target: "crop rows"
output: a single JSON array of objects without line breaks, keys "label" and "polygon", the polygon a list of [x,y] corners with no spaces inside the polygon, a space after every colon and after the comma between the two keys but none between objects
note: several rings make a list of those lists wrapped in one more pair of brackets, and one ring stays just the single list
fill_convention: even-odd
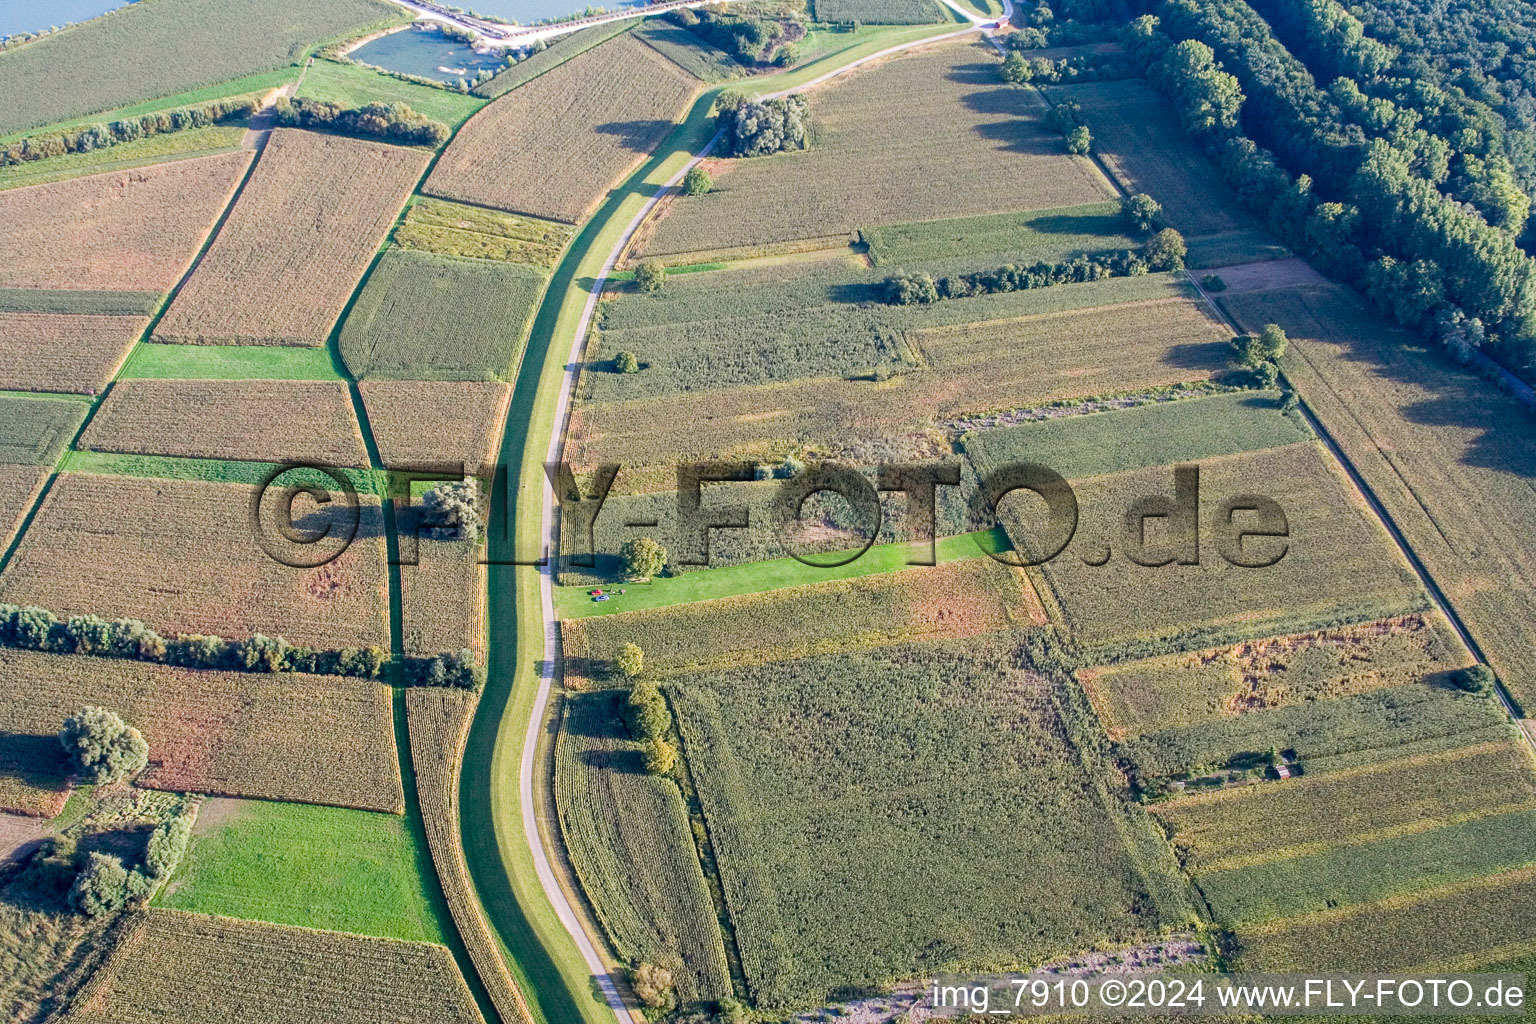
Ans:
[{"label": "crop rows", "polygon": [[857,70],[810,94],[816,141],[810,149],[767,157],[712,161],[717,190],[703,196],[675,198],[641,245],[647,255],[665,255],[834,235],[886,224],[1012,210],[1062,207],[1110,199],[1110,186],[1088,160],[1066,155],[1059,136],[1043,127],[1029,94],[1001,83],[996,76],[997,58],[984,44],[968,41],[941,44]]},{"label": "crop rows", "polygon": [[367,465],[367,455],[345,384],[333,381],[252,381],[139,379],[117,382],[81,439],[81,447],[99,451],[226,460],[309,463],[356,467]]},{"label": "crop rows", "polygon": [[46,468],[22,465],[0,464],[0,551],[9,546],[49,472]]},{"label": "crop rows", "polygon": [[369,381],[359,385],[384,467],[401,468],[463,461],[467,474],[488,475],[492,471],[510,387],[500,382]]},{"label": "crop rows", "polygon": [[753,663],[850,647],[863,647],[927,637],[966,638],[1044,621],[1031,589],[1017,571],[984,556],[944,564],[660,609],[571,621],[566,626],[567,658],[586,662],[576,671],[599,676],[627,641],[640,644],[645,652],[648,671],[668,674],[682,670],[716,669],[739,663]]},{"label": "crop rows", "polygon": [[1120,812],[1073,749],[1048,684],[1016,668],[1009,650],[972,640],[960,646],[912,645],[721,669],[667,680],[712,839],[751,993],[759,1009],[813,1004],[837,987],[919,976],[957,962],[980,967],[1040,961],[1092,945],[1133,942],[1188,912],[1148,895],[1167,890],[1147,877],[1163,870],[1158,863],[1136,863]]},{"label": "crop rows", "polygon": [[1517,596],[1536,587],[1536,507],[1529,499],[1530,466],[1536,465],[1536,429],[1517,402],[1428,350],[1418,338],[1390,326],[1342,290],[1331,286],[1249,293],[1231,298],[1229,307],[1246,326],[1278,321],[1294,339],[1284,362],[1287,375],[1378,498],[1448,598],[1506,687],[1531,711],[1536,704],[1536,605]]},{"label": "crop rows", "polygon": [[630,964],[649,962],[672,970],[682,1003],[714,1001],[731,995],[729,971],[721,932],[702,873],[682,796],[675,781],[646,774],[642,764],[642,744],[630,738],[624,723],[624,692],[603,691],[567,698],[555,754],[555,788],[561,828],[572,864],[617,955]]},{"label": "crop rows", "polygon": [[90,407],[86,403],[75,400],[53,400],[15,396],[0,397],[0,464],[52,466],[59,454],[70,442]]},{"label": "crop rows", "polygon": [[1234,715],[1403,684],[1436,675],[1443,679],[1468,659],[1446,621],[1438,613],[1416,613],[1387,620],[1321,630],[1307,634],[1264,638],[1222,648],[1086,670],[1079,675],[1109,736],[1115,740],[1200,722],[1208,718]]},{"label": "crop rows", "polygon": [[139,339],[149,321],[143,317],[0,312],[0,336],[7,342],[0,349],[0,387],[11,389],[95,394],[107,384],[133,344]]},{"label": "crop rows", "polygon": [[450,256],[507,261],[547,268],[554,266],[572,235],[571,229],[558,223],[423,197],[412,204],[393,237],[394,242],[403,248]]},{"label": "crop rows", "polygon": [[451,915],[478,974],[504,1024],[529,1024],[532,1018],[525,1001],[512,978],[492,930],[486,920],[468,871],[459,837],[458,774],[465,737],[475,709],[475,695],[462,690],[439,688],[410,688],[405,697],[411,747],[423,824],[431,854]]},{"label": "crop rows", "polygon": [[68,771],[55,736],[64,719],[88,703],[112,708],[144,733],[150,745],[151,765],[141,782],[155,788],[300,801],[396,812],[403,806],[387,688],[373,681],[301,674],[268,675],[189,669],[131,661],[2,649],[0,663],[11,684],[0,701],[0,762],[6,766],[0,804],[29,813],[57,813]]},{"label": "crop rows", "polygon": [[581,221],[605,192],[661,142],[700,83],[654,50],[631,38],[621,37],[574,57],[486,107],[467,122],[439,160],[424,188],[433,195],[573,223]]},{"label": "crop rows", "polygon": [[1536,867],[1528,867],[1424,893],[1394,897],[1367,904],[1331,910],[1239,932],[1241,964],[1247,969],[1277,971],[1323,970],[1344,973],[1367,973],[1413,969],[1440,970],[1444,963],[1473,960],[1517,942],[1527,942],[1536,924]]},{"label": "crop rows", "polygon": [[1465,742],[1479,742],[1502,721],[1502,710],[1486,696],[1422,682],[1227,718],[1154,733],[1118,744],[1119,752],[1140,780],[1164,778],[1208,766],[1222,766],[1241,756],[1261,757],[1272,749],[1292,751],[1310,771],[1310,759],[1341,753],[1365,753],[1373,762],[1397,756],[1409,744],[1449,738],[1454,746],[1465,733]]},{"label": "crop rows", "polygon": [[1170,224],[1188,235],[1202,235],[1248,227],[1252,222],[1236,203],[1205,156],[1181,132],[1171,105],[1140,79],[1049,88],[1047,97],[1053,104],[1073,100],[1079,103],[1096,143],[1095,152],[1130,192],[1147,192],[1159,201]]},{"label": "crop rows", "polygon": [[[248,166],[252,155],[242,151],[0,192],[0,250],[8,255],[0,269],[0,287],[17,288],[165,292],[181,277]],[[0,55],[0,67],[15,59],[13,54]]]},{"label": "crop rows", "polygon": [[70,1018],[90,1024],[238,1024],[253,1020],[339,1024],[411,1024],[428,1019],[438,1024],[483,1024],[483,1020],[448,950],[440,946],[265,924],[154,908],[121,944],[81,996]]},{"label": "crop rows", "polygon": [[[1316,441],[1200,462],[1201,518],[1207,521],[1227,497],[1263,492],[1279,504],[1288,522],[1287,538],[1252,538],[1242,544],[1247,558],[1273,557],[1284,543],[1284,556],[1273,564],[1255,569],[1234,565],[1216,552],[1207,531],[1198,564],[1131,565],[1124,558],[1125,511],[1140,497],[1174,493],[1173,467],[1136,470],[1078,483],[1075,488],[1081,511],[1077,531],[1065,553],[1040,567],[1072,637],[1106,661],[1208,647],[1227,640],[1300,632],[1347,622],[1382,618],[1421,608],[1426,601],[1412,571]],[[1040,517],[1026,505],[1005,506],[1000,516],[1016,547],[1040,535]],[[1170,550],[1187,551],[1197,538],[1154,525],[1148,532],[1150,558]],[[1107,546],[1113,549],[1110,564],[1092,564]]]},{"label": "crop rows", "polygon": [[510,378],[547,280],[543,271],[518,264],[454,258],[392,248],[373,271],[348,316],[339,338],[340,354],[353,374],[361,378],[449,380],[489,380]]},{"label": "crop rows", "polygon": [[485,584],[485,568],[480,564],[481,552],[476,546],[460,541],[445,541],[429,538],[419,541],[418,564],[400,566],[403,644],[408,655],[427,657],[468,648],[478,651],[484,647],[481,599]]},{"label": "crop rows", "polygon": [[867,24],[929,24],[945,21],[945,12],[931,0],[814,0],[813,7],[815,19],[825,22],[857,22]]},{"label": "crop rows", "polygon": [[[62,616],[81,614],[138,618],[161,633],[194,632],[239,638],[259,632],[322,648],[387,644],[384,549],[377,501],[362,496],[356,540],[339,558],[319,568],[300,570],[278,563],[261,548],[251,526],[251,489],[244,485],[67,474],[58,477],[0,579],[0,600],[18,604],[39,604]],[[305,498],[293,506],[300,527],[322,529],[334,521]],[[264,517],[275,539],[276,511],[268,508]]]},{"label": "crop rows", "polygon": [[292,129],[274,131],[226,223],[157,327],[155,340],[185,343],[321,346],[432,155],[424,151]]},{"label": "crop rows", "polygon": [[1128,234],[1117,203],[1101,202],[1057,209],[1023,211],[934,220],[870,228],[861,232],[870,260],[882,269],[923,263],[939,273],[960,273],[990,269],[1008,263],[1025,265],[1040,261],[1055,263],[1079,254],[1138,247],[1140,241]]}]

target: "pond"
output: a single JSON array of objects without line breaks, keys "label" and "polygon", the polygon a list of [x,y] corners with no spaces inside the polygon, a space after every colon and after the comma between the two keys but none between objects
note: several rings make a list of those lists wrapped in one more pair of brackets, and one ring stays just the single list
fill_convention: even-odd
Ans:
[{"label": "pond", "polygon": [[90,20],[106,12],[125,5],[128,0],[0,0],[0,38],[23,32],[31,33],[63,26],[68,23]]},{"label": "pond", "polygon": [[461,79],[471,80],[480,69],[487,68],[494,72],[505,66],[505,58],[498,50],[483,54],[475,52],[471,47],[446,37],[432,29],[410,28],[381,37],[351,52],[348,56],[355,60],[379,66],[393,71],[427,77],[451,84]]}]

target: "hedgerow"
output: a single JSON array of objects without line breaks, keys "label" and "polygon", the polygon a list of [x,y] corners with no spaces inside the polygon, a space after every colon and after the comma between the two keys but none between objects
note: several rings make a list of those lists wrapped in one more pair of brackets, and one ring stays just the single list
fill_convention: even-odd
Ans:
[{"label": "hedgerow", "polygon": [[106,123],[92,124],[50,133],[27,137],[0,147],[0,166],[10,166],[67,154],[89,152],[148,137],[248,118],[257,111],[258,103],[250,97],[214,101],[198,106],[158,112]]}]

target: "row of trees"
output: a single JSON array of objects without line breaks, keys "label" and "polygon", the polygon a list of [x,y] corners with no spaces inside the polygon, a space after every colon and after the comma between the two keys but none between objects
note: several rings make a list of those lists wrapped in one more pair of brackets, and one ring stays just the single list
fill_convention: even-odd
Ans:
[{"label": "row of trees", "polygon": [[1006,56],[1001,66],[1002,80],[1015,84],[1034,83],[1054,84],[1061,83],[1083,83],[1119,80],[1136,76],[1138,72],[1133,63],[1121,55],[1088,55],[1064,58],[1029,57],[1024,52],[1014,51]]},{"label": "row of trees", "polygon": [[408,104],[372,102],[356,109],[325,101],[300,97],[279,99],[276,105],[277,124],[347,135],[380,139],[391,143],[436,147],[446,142],[451,133],[446,125],[417,113]]},{"label": "row of trees", "polygon": [[721,145],[724,156],[751,157],[807,148],[810,140],[810,116],[809,105],[805,98],[797,94],[763,101],[750,101],[737,94],[727,93],[718,102],[719,119],[722,130]]},{"label": "row of trees", "polygon": [[[1445,162],[1431,135],[1407,133],[1396,139],[1367,140],[1360,126],[1341,123],[1335,107],[1253,13],[1227,15],[1241,5],[1234,0],[1164,0],[1171,35],[1156,17],[1139,17],[1126,31],[1126,49],[1147,63],[1149,81],[1171,98],[1185,131],[1202,144],[1244,203],[1265,218],[1274,233],[1325,271],[1364,290],[1380,308],[1406,326],[1430,333],[1454,349],[1487,341],[1499,343],[1508,362],[1525,366],[1536,342],[1536,264],[1519,249],[1512,235],[1436,187]],[[1250,129],[1275,146],[1273,151],[1243,133]]]},{"label": "row of trees", "polygon": [[[258,634],[238,640],[203,634],[178,634],[168,639],[136,619],[122,618],[109,621],[94,615],[77,615],[61,621],[48,609],[32,606],[0,605],[0,645],[53,653],[111,657],[196,668],[254,672],[299,672],[378,679],[391,661],[389,653],[379,646],[319,649],[289,644],[283,637]],[[478,688],[484,676],[471,650],[405,659],[404,668],[408,684]]]},{"label": "row of trees", "polygon": [[258,109],[255,99],[243,98],[214,101],[198,106],[154,113],[29,137],[0,147],[0,166],[7,166],[74,153],[94,151],[153,136],[249,118]]},{"label": "row of trees", "polygon": [[1039,262],[1027,267],[1008,264],[992,270],[934,278],[928,271],[904,272],[889,277],[885,284],[886,302],[896,305],[927,304],[941,300],[1146,274],[1150,272],[1182,269],[1186,252],[1184,240],[1175,229],[1165,228],[1152,237],[1140,250],[1127,250],[1078,256],[1060,263]]}]

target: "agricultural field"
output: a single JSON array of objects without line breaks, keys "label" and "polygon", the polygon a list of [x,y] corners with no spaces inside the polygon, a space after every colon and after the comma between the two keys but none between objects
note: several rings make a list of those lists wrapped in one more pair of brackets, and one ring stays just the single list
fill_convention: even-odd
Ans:
[{"label": "agricultural field", "polygon": [[244,125],[234,124],[188,129],[118,144],[109,148],[49,158],[45,160],[0,168],[0,190],[45,184],[83,175],[123,171],[164,162],[232,152],[239,147],[247,129]]},{"label": "agricultural field", "polygon": [[555,39],[546,49],[532,54],[472,90],[474,95],[490,98],[498,98],[603,43],[634,28],[634,22],[626,20],[591,26]]},{"label": "agricultural field", "polygon": [[476,696],[460,689],[415,687],[406,690],[405,705],[423,825],[434,865],[453,921],[492,1004],[505,1023],[531,1020],[525,999],[508,970],[496,938],[481,907],[467,868],[459,834],[458,776],[466,734],[476,706]]},{"label": "agricultural field", "polygon": [[157,292],[14,288],[0,288],[0,313],[11,314],[29,313],[92,316],[147,317],[158,310],[162,297]]},{"label": "agricultural field", "polygon": [[1536,584],[1536,523],[1529,483],[1536,470],[1536,429],[1519,403],[1427,348],[1423,340],[1390,326],[1351,295],[1333,285],[1246,293],[1223,301],[1243,326],[1277,321],[1294,339],[1282,363],[1286,375],[1365,481],[1455,609],[1507,689],[1530,713],[1536,706],[1536,605],[1522,597]]},{"label": "agricultural field", "polygon": [[548,278],[544,270],[515,263],[460,259],[401,249],[388,250],[366,282],[339,335],[340,354],[355,377],[365,378],[432,380],[490,380],[510,378]]},{"label": "agricultural field", "polygon": [[27,512],[31,509],[39,490],[50,474],[47,468],[28,465],[0,464],[0,551],[8,548],[21,526]]},{"label": "agricultural field", "polygon": [[811,9],[814,17],[820,22],[857,22],[865,24],[918,24],[941,23],[949,19],[946,12],[932,0],[812,0]]},{"label": "agricultural field", "polygon": [[139,783],[152,788],[286,800],[397,812],[403,807],[387,686],[366,680],[295,673],[272,675],[190,669],[133,661],[0,648],[0,664],[13,684],[0,699],[0,807],[49,817],[59,812],[68,793],[67,766],[55,736],[64,719],[87,703],[113,708],[144,734],[150,746],[151,766]]},{"label": "agricultural field", "polygon": [[1148,853],[1151,825],[1103,789],[1100,765],[1071,748],[1059,698],[1045,681],[1017,668],[1010,652],[972,641],[964,646],[913,645],[763,664],[668,678],[663,685],[678,718],[691,778],[697,784],[753,1000],[763,1010],[815,1004],[835,988],[922,975],[952,962],[983,966],[1042,961],[1087,947],[1127,943],[1186,920],[1189,910],[1169,856]]},{"label": "agricultural field", "polygon": [[1066,208],[980,215],[874,227],[860,232],[872,264],[887,268],[919,263],[936,274],[985,270],[1009,263],[1024,265],[1038,261],[1059,262],[1075,255],[1138,247],[1140,240],[1128,234],[1117,202],[1101,202]]},{"label": "agricultural field", "polygon": [[1248,229],[1254,225],[1197,146],[1181,133],[1173,107],[1142,80],[1129,80],[1051,87],[1043,90],[1050,103],[1077,101],[1095,140],[1094,152],[1129,191],[1150,193],[1161,205],[1168,223],[1190,237]]},{"label": "agricultural field", "polygon": [[[937,421],[1205,379],[1225,368],[1227,359],[1216,322],[1183,297],[1183,284],[1163,275],[1006,293],[906,308],[868,304],[872,280],[821,274],[822,280],[754,281],[755,271],[729,271],[743,283],[722,294],[714,273],[680,277],[675,294],[660,301],[625,297],[606,304],[596,342],[589,346],[571,431],[573,461],[582,466],[612,460],[633,468],[692,457],[743,456],[772,461],[807,446],[836,450],[865,440],[888,439]],[[686,424],[667,414],[679,389],[732,387],[728,402],[707,402]],[[635,352],[642,369],[636,374],[614,373],[610,355],[622,349]],[[968,337],[1001,337],[1009,346],[980,352]],[[1040,349],[1025,359],[1012,347],[1020,341]],[[1077,369],[1064,353],[1091,361],[1092,370]],[[816,301],[820,304],[786,317],[794,303]],[[826,377],[762,383],[821,371]],[[860,303],[833,297],[840,291],[860,296]],[[1068,313],[1069,331],[1050,316]],[[1117,339],[1112,346],[1098,340],[1100,331]]]},{"label": "agricultural field", "polygon": [[[580,222],[606,193],[669,134],[688,100],[699,87],[699,81],[643,43],[625,35],[575,57],[499,99],[466,123],[436,164],[424,187],[432,195],[572,223]],[[557,177],[549,174],[551,166],[563,169]]]},{"label": "agricultural field", "polygon": [[1260,638],[1225,647],[1083,670],[1078,675],[1110,739],[1118,740],[1195,723],[1217,716],[1237,716],[1261,710],[1358,693],[1424,679],[1448,681],[1452,672],[1470,661],[1448,622],[1437,612],[1428,612],[1297,635]]},{"label": "agricultural field", "polygon": [[[1078,528],[1066,551],[1038,569],[1071,640],[1095,652],[1094,660],[1117,660],[1205,647],[1224,641],[1302,631],[1420,610],[1426,601],[1412,571],[1318,442],[1308,442],[1200,461],[1200,517],[1212,516],[1219,502],[1236,495],[1263,493],[1278,502],[1289,524],[1286,540],[1258,538],[1245,543],[1247,557],[1272,556],[1285,544],[1283,558],[1264,568],[1243,568],[1218,555],[1208,536],[1199,538],[1170,523],[1148,530],[1146,557],[1198,557],[1197,564],[1133,565],[1125,560],[1125,511],[1142,496],[1171,494],[1174,467],[1167,465],[1097,477],[1074,485],[1080,508]],[[1004,507],[1000,516],[1016,547],[1042,522],[1030,509]],[[1106,547],[1111,548],[1110,564],[1099,562]]]},{"label": "agricultural field", "polygon": [[296,95],[300,98],[316,99],[349,108],[361,107],[369,103],[403,103],[421,115],[455,128],[484,105],[486,101],[479,97],[410,82],[352,63],[321,59],[308,66]]},{"label": "agricultural field", "polygon": [[148,380],[125,380],[114,385],[80,440],[80,447],[97,451],[224,460],[311,463],[354,467],[367,465],[367,455],[345,383],[329,381]]},{"label": "agricultural field", "polygon": [[1508,957],[1508,947],[1529,942],[1531,922],[1536,916],[1536,867],[1527,867],[1426,892],[1397,896],[1369,903],[1340,908],[1238,931],[1240,964],[1246,969],[1274,971],[1326,970],[1344,973],[1443,969],[1446,963],[1476,963]]},{"label": "agricultural field", "polygon": [[321,346],[431,157],[426,151],[292,129],[275,129],[226,223],[155,329],[157,342]]},{"label": "agricultural field", "polygon": [[0,312],[0,369],[0,386],[9,389],[94,394],[104,388],[149,323],[147,317]]},{"label": "agricultural field", "polygon": [[398,469],[463,462],[467,475],[488,477],[492,473],[510,386],[497,382],[388,381],[370,380],[359,385],[383,466]]},{"label": "agricultural field", "polygon": [[253,1019],[272,1021],[324,1021],[328,1024],[413,1024],[424,1019],[445,1024],[483,1024],[483,1019],[448,950],[441,946],[258,923],[155,908],[143,916],[78,1001],[68,1019],[87,1024],[242,1024]]},{"label": "agricultural field", "polygon": [[429,656],[468,648],[479,651],[484,649],[484,628],[482,603],[486,574],[481,559],[485,556],[478,546],[460,541],[429,540],[420,540],[416,564],[404,564],[400,569],[403,645],[408,656]]},{"label": "agricultural field", "polygon": [[[165,293],[179,281],[219,215],[223,212],[251,161],[251,153],[234,152],[0,192],[0,250],[8,255],[0,269],[0,288]],[[27,48],[13,54],[0,53],[0,68]]]},{"label": "agricultural field", "polygon": [[420,196],[410,205],[402,222],[394,233],[393,240],[399,247],[446,256],[498,260],[552,269],[575,232],[564,224]]},{"label": "agricultural field", "polygon": [[118,376],[120,380],[142,379],[189,380],[269,380],[301,381],[340,380],[343,374],[328,350],[267,346],[193,346],[144,343],[136,346]]},{"label": "agricultural field", "polygon": [[634,641],[644,648],[649,673],[664,675],[784,658],[926,638],[960,639],[1044,623],[1044,615],[1021,572],[984,556],[939,564],[665,608],[565,621],[563,631],[568,686],[576,679],[602,680],[623,644]]},{"label": "agricultural field", "polygon": [[565,698],[555,754],[554,784],[561,830],[570,859],[617,957],[628,963],[653,963],[672,971],[682,1003],[713,1002],[732,995],[728,964],[720,928],[694,844],[687,809],[676,781],[647,774],[640,765],[643,745],[630,737],[625,721],[625,692],[607,690]]},{"label": "agricultural field", "polygon": [[765,157],[708,161],[716,190],[701,196],[675,198],[634,250],[648,256],[664,256],[846,234],[882,225],[986,213],[1073,206],[1112,198],[1113,189],[1089,160],[1067,155],[1059,136],[1039,123],[1040,109],[1025,92],[1000,82],[997,56],[988,45],[973,40],[942,43],[862,68],[808,94],[817,134],[811,149]]},{"label": "agricultural field", "polygon": [[62,451],[67,447],[83,421],[89,408],[88,404],[78,400],[6,395],[0,397],[0,464],[39,466],[52,466]]},{"label": "agricultural field", "polygon": [[289,803],[219,800],[203,806],[188,851],[156,903],[167,908],[412,941],[443,942],[423,871],[431,872],[427,851],[418,849],[405,820],[399,815]]},{"label": "agricultural field", "polygon": [[0,55],[0,92],[10,100],[0,118],[0,135],[122,107],[294,63],[315,46],[404,18],[398,9],[378,0],[344,0],[319,6],[300,0],[260,0],[234,8],[218,0],[158,0],[142,7],[135,5]]},{"label": "agricultural field", "polygon": [[730,55],[712,45],[699,35],[664,18],[643,19],[632,31],[633,38],[641,41],[676,64],[687,73],[703,82],[712,84],[729,80],[745,73],[745,67]]},{"label": "agricultural field", "polygon": [[[274,560],[260,547],[251,524],[251,488],[246,485],[64,473],[58,476],[0,578],[0,601],[44,606],[62,617],[73,614],[135,617],[163,633],[193,632],[239,638],[256,632],[322,648],[388,644],[385,586],[385,556],[377,501],[362,495],[356,541],[336,559],[315,569],[293,569]],[[303,528],[323,529],[333,522],[307,498],[294,503],[295,520]]]}]

